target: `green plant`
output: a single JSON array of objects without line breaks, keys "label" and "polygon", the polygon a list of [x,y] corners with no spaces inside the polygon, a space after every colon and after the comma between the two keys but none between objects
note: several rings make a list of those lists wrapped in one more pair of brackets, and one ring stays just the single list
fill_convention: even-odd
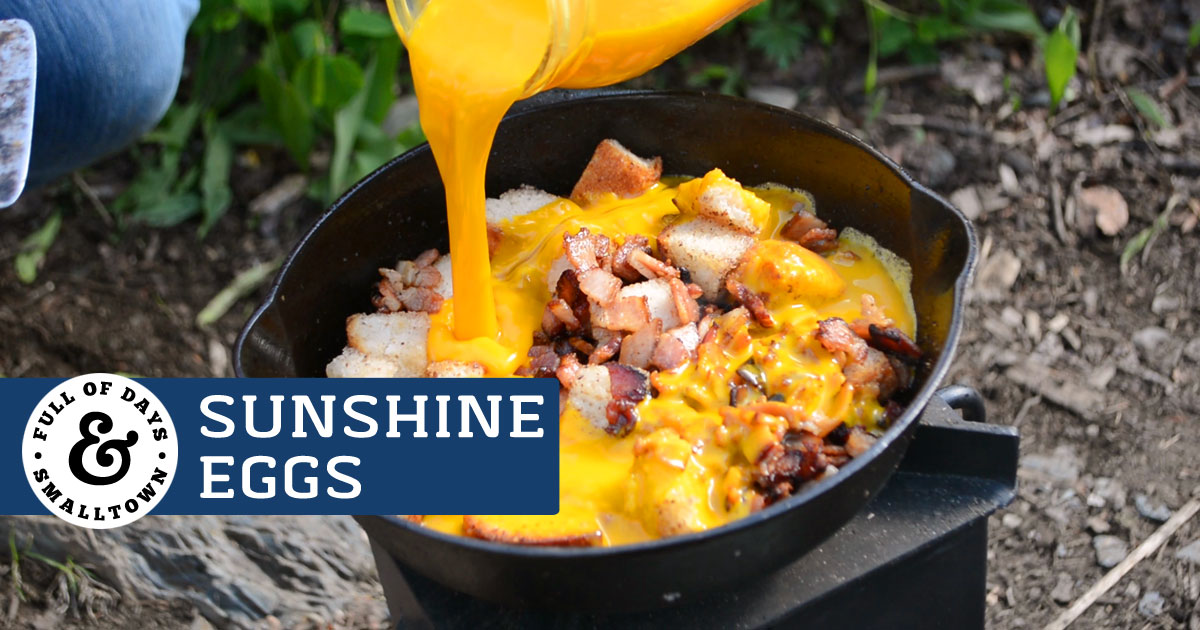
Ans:
[{"label": "green plant", "polygon": [[[187,95],[178,99],[157,129],[145,137],[138,155],[140,174],[112,206],[118,220],[157,226],[170,226],[200,216],[199,234],[205,235],[233,202],[229,176],[240,152],[248,148],[279,147],[311,180],[310,195],[326,204],[367,173],[422,139],[418,129],[389,138],[380,127],[396,97],[402,79],[398,69],[404,51],[386,15],[355,4],[340,4],[335,0],[204,0],[188,35],[192,49]],[[319,148],[330,156],[313,167],[312,153]]]},{"label": "green plant", "polygon": [[1054,31],[1044,38],[1042,45],[1046,78],[1051,97],[1051,108],[1056,109],[1065,95],[1067,86],[1076,73],[1076,67],[1081,41],[1079,20],[1073,9],[1068,7]]},{"label": "green plant", "polygon": [[38,270],[47,252],[56,238],[62,222],[61,214],[56,212],[38,229],[25,238],[22,242],[14,263],[17,276],[20,281],[26,284],[32,284],[36,279]]}]

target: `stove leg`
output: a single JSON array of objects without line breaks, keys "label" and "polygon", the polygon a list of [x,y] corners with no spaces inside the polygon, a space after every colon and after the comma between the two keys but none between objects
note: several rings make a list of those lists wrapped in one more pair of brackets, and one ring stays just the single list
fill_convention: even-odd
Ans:
[{"label": "stove leg", "polygon": [[849,628],[903,630],[983,630],[985,617],[987,519],[981,518],[933,545],[877,569],[856,583],[839,589],[799,609],[776,627],[784,628]]},{"label": "stove leg", "polygon": [[372,539],[370,543],[388,608],[395,623],[394,630],[434,630],[435,626],[419,602],[400,569],[391,556]]}]

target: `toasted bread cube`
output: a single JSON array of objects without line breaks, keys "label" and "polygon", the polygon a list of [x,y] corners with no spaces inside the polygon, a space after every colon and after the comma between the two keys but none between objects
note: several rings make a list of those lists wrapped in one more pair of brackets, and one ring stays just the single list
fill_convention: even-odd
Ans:
[{"label": "toasted bread cube", "polygon": [[503,193],[497,198],[490,198],[486,200],[486,217],[489,224],[497,225],[504,221],[519,217],[539,209],[559,199],[556,195],[528,186],[522,186]]},{"label": "toasted bread cube", "polygon": [[483,366],[476,362],[465,362],[449,360],[430,362],[425,370],[425,376],[432,378],[482,378],[485,374],[485,370]]},{"label": "toasted bread cube", "polygon": [[326,367],[326,376],[332,378],[389,378],[397,376],[397,363],[385,357],[364,354],[355,348],[347,346],[340,355],[334,358]]},{"label": "toasted bread cube", "polygon": [[397,366],[395,377],[423,377],[427,363],[427,339],[430,327],[429,314],[421,312],[400,312],[396,313],[354,314],[347,321],[347,334],[350,346],[364,354],[394,361]]},{"label": "toasted bread cube", "polygon": [[610,372],[605,365],[588,365],[582,367],[579,371],[575,382],[571,387],[568,393],[568,404],[577,410],[592,426],[601,431],[606,430],[609,425],[607,417],[607,408],[612,399]]},{"label": "toasted bread cube", "polygon": [[662,173],[662,161],[659,156],[648,161],[636,155],[611,138],[600,142],[587,166],[575,186],[571,194],[571,200],[584,207],[606,194],[613,194],[621,198],[630,198],[638,196],[658,183]]},{"label": "toasted bread cube", "polygon": [[770,204],[751,192],[744,189],[739,182],[727,176],[719,169],[713,169],[702,178],[692,180],[680,185],[677,203],[684,212],[706,217],[720,224],[750,235],[757,235],[770,216]]},{"label": "toasted bread cube", "polygon": [[448,254],[442,256],[435,262],[433,266],[441,275],[441,281],[435,289],[437,293],[447,300],[453,297],[453,287],[451,258]]},{"label": "toasted bread cube", "polygon": [[490,516],[467,515],[463,517],[463,531],[466,536],[503,543],[537,546],[555,546],[578,547],[596,546],[601,543],[603,536],[594,516],[578,510],[562,509],[558,515],[544,516],[524,516],[514,515]]},{"label": "toasted bread cube", "polygon": [[625,286],[619,292],[618,299],[628,297],[645,297],[651,320],[656,319],[662,320],[664,329],[676,328],[681,323],[678,314],[672,295],[669,280],[661,278],[657,278]]},{"label": "toasted bread cube", "polygon": [[755,242],[754,238],[705,218],[700,218],[689,221],[673,224],[662,231],[658,238],[658,246],[671,263],[690,272],[692,282],[700,286],[706,299],[715,300],[722,291],[725,277],[739,262],[744,254]]}]

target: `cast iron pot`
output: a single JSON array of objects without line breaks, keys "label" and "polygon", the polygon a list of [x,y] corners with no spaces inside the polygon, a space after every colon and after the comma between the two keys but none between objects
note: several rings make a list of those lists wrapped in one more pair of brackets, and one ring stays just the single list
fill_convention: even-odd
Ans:
[{"label": "cast iron pot", "polygon": [[[489,600],[510,605],[606,611],[644,609],[682,600],[773,571],[813,548],[860,510],[882,486],[903,456],[920,414],[949,367],[961,324],[961,303],[977,249],[972,228],[960,212],[907,175],[877,151],[841,130],[788,110],[724,96],[654,92],[606,92],[586,95],[550,94],[518,108],[501,124],[489,162],[487,187],[490,197],[523,184],[567,195],[600,139],[615,138],[641,156],[663,156],[665,172],[698,176],[717,166],[746,185],[774,182],[812,192],[821,217],[837,228],[851,226],[870,234],[911,263],[919,344],[931,359],[920,373],[917,389],[904,413],[872,448],[837,473],[760,512],[715,530],[627,546],[577,549],[521,547],[441,534],[391,516],[356,516],[371,538],[404,565],[446,586]],[[369,298],[379,269],[433,247],[448,251],[443,189],[430,148],[423,146],[398,157],[361,181],[326,212],[297,246],[281,270],[265,304],[252,316],[236,345],[236,370],[241,377],[323,376],[325,366],[346,344],[344,321],[350,314],[372,310]]]}]

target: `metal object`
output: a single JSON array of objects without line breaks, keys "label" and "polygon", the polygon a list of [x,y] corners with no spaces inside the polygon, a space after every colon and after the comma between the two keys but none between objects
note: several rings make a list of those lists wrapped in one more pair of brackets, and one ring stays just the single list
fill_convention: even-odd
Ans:
[{"label": "metal object", "polygon": [[1019,440],[1014,429],[959,420],[945,401],[934,398],[926,408],[911,445],[896,474],[862,512],[817,548],[772,575],[762,576],[712,596],[678,600],[673,607],[641,614],[621,615],[521,610],[490,604],[446,588],[403,569],[377,543],[371,543],[388,604],[397,628],[629,628],[863,628],[968,630],[984,628],[987,516],[1014,499]]},{"label": "metal object", "polygon": [[0,208],[11,206],[23,191],[29,166],[33,129],[36,82],[36,40],[32,27],[23,19],[0,20]]},{"label": "metal object", "polygon": [[[947,371],[960,329],[963,292],[974,262],[976,243],[968,220],[945,201],[917,183],[884,156],[844,131],[798,113],[740,99],[691,93],[609,92],[598,94],[552,93],[521,106],[501,124],[489,164],[488,191],[494,195],[525,183],[560,194],[570,190],[600,139],[614,137],[639,155],[661,155],[670,172],[700,174],[716,166],[748,185],[774,182],[811,191],[824,219],[839,227],[853,226],[911,262],[919,344],[930,359],[918,373],[918,387],[904,412],[870,450],[833,475],[768,508],[720,528],[651,542],[607,548],[564,549],[514,546],[443,534],[388,515],[357,517],[374,541],[410,568],[445,585],[484,599],[515,605],[600,610],[642,610],[728,588],[781,567],[814,548],[852,518],[879,491],[902,458],[920,415]],[[443,188],[429,147],[422,147],[397,158],[356,185],[319,220],[286,262],[267,300],[246,326],[235,347],[235,368],[240,376],[318,376],[345,344],[344,318],[371,309],[368,293],[379,269],[433,246],[447,251]]]}]

